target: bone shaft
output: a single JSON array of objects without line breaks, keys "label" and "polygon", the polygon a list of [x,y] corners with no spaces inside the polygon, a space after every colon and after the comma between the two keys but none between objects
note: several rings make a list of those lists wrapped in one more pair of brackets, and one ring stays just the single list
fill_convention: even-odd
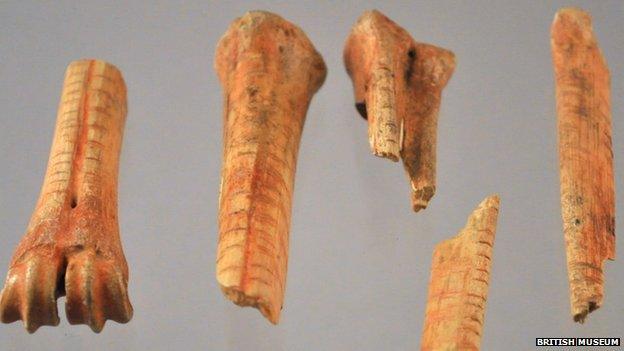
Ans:
[{"label": "bone shaft", "polygon": [[415,211],[426,208],[429,201],[436,191],[436,153],[439,106],[441,98],[441,91],[423,93],[424,99],[406,101],[408,114],[414,117],[405,121],[405,128],[404,145],[402,153],[405,168],[409,176],[412,189],[412,204]]},{"label": "bone shaft", "polygon": [[589,14],[575,9],[565,9],[558,12],[552,27],[552,46],[556,85],[556,94],[558,122],[561,202],[572,312],[576,321],[582,322],[587,314],[601,305],[603,298],[603,260],[615,257],[613,154],[612,156],[609,78],[608,70],[592,32]]},{"label": "bone shaft", "polygon": [[[264,285],[279,295],[283,295],[287,265],[288,239],[293,187],[297,155],[306,105],[293,110],[283,94],[275,96],[266,79],[259,77],[234,88],[230,96],[230,102],[227,107],[228,116],[220,212],[220,239],[217,271],[219,275],[228,271],[228,282],[222,282],[223,285],[236,285],[243,291],[256,289],[257,285]],[[270,104],[258,106],[256,98],[276,96]],[[240,259],[234,260],[222,259],[233,255]]]},{"label": "bone shaft", "polygon": [[219,240],[217,256],[217,280],[225,296],[237,305],[256,307],[271,323],[278,324],[283,303],[286,281],[290,220],[295,171],[300,139],[307,109],[312,97],[324,81],[326,70],[323,60],[301,29],[277,15],[262,11],[252,11],[235,20],[218,43],[215,66],[224,90],[224,147],[219,210]]},{"label": "bone shaft", "polygon": [[101,196],[107,200],[102,202],[116,212],[117,180],[121,143],[126,111],[126,95],[124,83],[120,73],[111,65],[101,61],[91,60],[83,60],[72,63],[67,69],[60,102],[54,138],[39,205],[55,207],[59,210],[66,206],[76,206],[85,198]]},{"label": "bone shaft", "polygon": [[455,237],[439,244],[435,249],[433,256],[423,336],[421,350],[479,350],[485,314],[493,247],[498,213],[499,201],[498,196],[492,196],[485,199],[473,212],[463,230]]},{"label": "bone shaft", "polygon": [[400,122],[396,118],[395,85],[394,72],[388,67],[380,66],[373,69],[368,97],[367,113],[369,121],[369,140],[372,152],[376,155],[398,161],[401,146],[400,127]]}]

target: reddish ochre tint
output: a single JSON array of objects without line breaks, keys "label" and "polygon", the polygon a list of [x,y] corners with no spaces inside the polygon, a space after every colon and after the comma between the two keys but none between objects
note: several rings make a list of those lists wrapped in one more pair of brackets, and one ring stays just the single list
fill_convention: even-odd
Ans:
[{"label": "reddish ochre tint", "polygon": [[605,259],[615,259],[615,199],[611,131],[610,78],[608,69],[593,32],[590,15],[580,9],[564,8],[557,12],[551,28],[551,47],[555,74],[559,145],[561,201],[570,293],[571,312],[575,321],[583,322],[588,314],[602,305],[604,293],[604,279],[603,268]]},{"label": "reddish ochre tint", "polygon": [[357,110],[368,122],[368,137],[373,154],[396,161],[401,158],[410,181],[412,192],[412,206],[415,212],[426,208],[436,189],[436,152],[437,124],[442,92],[453,72],[455,65],[455,58],[453,52],[430,45],[415,42],[405,30],[378,11],[367,11],[360,18],[353,28],[344,48],[344,60],[347,71],[353,82]]},{"label": "reddish ochre tint", "polygon": [[217,279],[225,295],[237,305],[257,307],[271,323],[278,323],[283,303],[287,271],[289,234],[293,188],[298,149],[309,101],[325,80],[326,70],[323,60],[301,29],[272,13],[256,11],[247,14],[233,22],[218,44],[215,67],[223,87],[224,103],[224,151],[219,206],[219,239],[217,259]]},{"label": "reddish ochre tint", "polygon": [[479,350],[482,335],[489,284],[489,280],[499,207],[499,197],[494,195],[483,200],[470,216],[465,226],[458,235],[437,245],[433,255],[423,335],[421,343],[421,351],[449,350]]},{"label": "reddish ochre tint", "polygon": [[22,319],[28,332],[33,332],[43,325],[57,325],[59,321],[56,299],[61,296],[66,295],[66,313],[70,324],[87,324],[96,332],[101,331],[107,318],[124,324],[132,318],[132,309],[127,295],[128,268],[121,246],[117,216],[117,180],[121,145],[126,112],[126,87],[120,72],[113,65],[97,60],[80,60],[72,63],[67,69],[48,166],[40,196],[25,235],[16,249],[0,299],[0,318],[7,323]]}]

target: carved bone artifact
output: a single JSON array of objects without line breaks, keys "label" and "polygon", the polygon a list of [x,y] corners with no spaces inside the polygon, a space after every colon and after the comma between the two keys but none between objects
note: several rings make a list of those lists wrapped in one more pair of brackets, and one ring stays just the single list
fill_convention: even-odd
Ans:
[{"label": "carved bone artifact", "polygon": [[582,323],[588,314],[602,305],[604,279],[603,268],[605,259],[615,259],[615,203],[613,161],[611,134],[610,81],[609,71],[592,30],[590,15],[580,9],[564,8],[557,12],[551,30],[551,44],[555,75],[558,124],[561,202],[570,293],[571,310],[574,320]]},{"label": "carved bone artifact", "polygon": [[121,143],[126,113],[126,88],[121,74],[113,65],[97,60],[82,60],[71,63],[67,69],[58,114],[55,133],[45,178],[39,199],[25,235],[16,249],[0,299],[0,316],[3,323],[10,323],[21,319],[29,332],[33,333],[42,325],[59,325],[56,300],[61,296],[66,296],[66,313],[70,324],[88,324],[94,332],[100,332],[107,318],[124,324],[131,319],[133,311],[127,293],[128,269],[120,241],[117,214],[117,181]]},{"label": "carved bone artifact", "polygon": [[494,241],[495,237],[499,205],[499,197],[494,195],[482,201],[469,217],[466,225],[458,235],[437,245],[433,253],[432,265],[421,350],[425,351],[444,350],[479,350],[485,314]]},{"label": "carved bone artifact", "polygon": [[307,109],[312,97],[324,82],[326,69],[323,59],[301,29],[277,15],[267,12],[253,11],[234,21],[218,44],[215,66],[224,91],[224,151],[219,206],[219,239],[217,259],[217,279],[226,297],[238,305],[256,307],[271,323],[278,323],[283,303],[286,280],[291,209],[297,154]]},{"label": "carved bone artifact", "polygon": [[374,155],[397,161],[401,158],[410,181],[412,190],[412,206],[415,212],[425,208],[435,192],[437,122],[442,90],[446,85],[452,74],[455,66],[454,54],[450,51],[426,44],[415,42],[405,30],[377,10],[365,12],[359,19],[347,40],[344,51],[344,60],[347,71],[353,82],[357,110],[368,122],[368,134],[371,149]]}]

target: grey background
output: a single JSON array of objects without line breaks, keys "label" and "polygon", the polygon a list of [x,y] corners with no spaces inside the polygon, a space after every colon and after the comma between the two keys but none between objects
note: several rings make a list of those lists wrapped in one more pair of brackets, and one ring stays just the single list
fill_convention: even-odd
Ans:
[{"label": "grey background", "polygon": [[[484,350],[533,350],[536,337],[624,336],[624,268],[621,257],[606,264],[606,306],[592,314],[584,326],[573,323],[570,315],[560,210],[554,91],[548,31],[556,8],[571,3],[560,1],[409,1],[403,2],[347,1],[112,2],[94,1],[42,3],[0,1],[0,105],[3,109],[0,136],[0,262],[3,273],[32,213],[46,166],[65,66],[74,59],[95,57],[111,61],[122,70],[129,89],[129,106],[120,177],[120,222],[124,249],[131,269],[130,296],[135,309],[134,320],[123,326],[110,321],[99,336],[85,326],[68,326],[64,314],[64,299],[59,300],[62,325],[28,335],[19,323],[0,325],[0,350],[415,350],[420,346],[431,255],[435,243],[455,235],[473,209],[488,193],[499,193],[502,200],[482,345]],[[212,67],[215,44],[233,19],[254,8],[275,11],[304,29],[330,68],[327,80],[310,105],[300,151],[293,211],[287,293],[280,326],[272,326],[255,310],[237,308],[222,297],[214,277],[217,236],[217,201],[221,159],[221,90]],[[428,210],[414,215],[409,206],[409,186],[401,166],[369,154],[365,122],[355,113],[351,83],[342,66],[342,48],[350,29],[363,10],[377,8],[406,28],[418,40],[454,50],[459,65],[444,93],[439,125],[438,190]],[[624,222],[622,149],[624,145],[624,61],[624,5],[621,1],[577,2],[593,14],[595,30],[612,72],[613,136],[616,165],[618,229]],[[621,236],[616,251],[624,249]]]}]

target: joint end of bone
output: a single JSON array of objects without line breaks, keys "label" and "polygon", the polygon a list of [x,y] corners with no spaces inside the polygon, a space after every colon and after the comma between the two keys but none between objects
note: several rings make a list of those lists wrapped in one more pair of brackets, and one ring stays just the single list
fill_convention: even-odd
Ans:
[{"label": "joint end of bone", "polygon": [[243,79],[231,79],[236,70],[246,66],[247,74],[253,72],[258,74],[266,69],[265,63],[272,60],[281,63],[282,69],[287,69],[283,73],[291,79],[307,83],[304,84],[311,95],[320,89],[326,78],[327,69],[322,57],[316,50],[302,29],[278,15],[270,12],[262,11],[252,11],[233,21],[217,45],[215,63],[215,68],[222,83],[227,91],[230,83],[235,84]]},{"label": "joint end of bone", "polygon": [[30,333],[34,333],[40,326],[55,326],[59,324],[56,299],[59,294],[57,290],[57,272],[54,266],[42,264],[43,260],[38,257],[29,256],[26,260],[10,269],[3,289],[0,295],[0,320],[4,323],[11,323],[22,319],[25,329]]}]

